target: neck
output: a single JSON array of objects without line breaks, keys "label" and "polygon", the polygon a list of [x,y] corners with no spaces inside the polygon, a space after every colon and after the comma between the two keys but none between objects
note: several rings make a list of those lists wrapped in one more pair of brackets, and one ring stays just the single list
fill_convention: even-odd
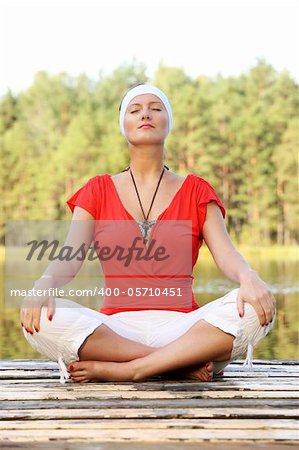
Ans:
[{"label": "neck", "polygon": [[163,169],[164,163],[164,147],[162,146],[160,147],[154,146],[150,148],[147,145],[146,147],[138,146],[138,148],[134,147],[129,148],[131,149],[130,167],[134,176],[140,179],[147,180],[151,180],[158,177],[161,173]]}]

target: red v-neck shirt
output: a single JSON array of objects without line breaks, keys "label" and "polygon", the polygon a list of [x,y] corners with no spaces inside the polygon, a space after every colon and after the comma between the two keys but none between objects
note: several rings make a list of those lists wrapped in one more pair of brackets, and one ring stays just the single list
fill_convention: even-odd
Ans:
[{"label": "red v-neck shirt", "polygon": [[[214,189],[205,179],[193,174],[189,174],[185,179],[168,206],[159,216],[156,220],[177,220],[181,221],[188,220],[192,220],[192,270],[198,258],[198,253],[203,241],[202,231],[206,216],[206,207],[209,202],[216,202],[225,218],[225,209],[222,203]],[[121,201],[111,176],[108,174],[94,176],[70,198],[66,202],[73,213],[75,206],[79,206],[87,211],[93,216],[95,220],[135,220],[124,207]],[[104,306],[98,311],[109,315],[120,312],[144,309],[146,308],[114,308],[104,302]],[[192,291],[192,303],[191,307],[186,309],[166,307],[162,309],[186,312],[190,312],[200,307],[196,302],[194,294]],[[194,279],[191,273],[190,278]]]}]

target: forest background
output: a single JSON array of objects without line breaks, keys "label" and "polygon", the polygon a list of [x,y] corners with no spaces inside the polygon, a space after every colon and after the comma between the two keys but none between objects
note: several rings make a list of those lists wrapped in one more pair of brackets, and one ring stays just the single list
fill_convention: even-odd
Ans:
[{"label": "forest background", "polygon": [[108,75],[100,75],[96,80],[84,75],[73,77],[64,72],[51,76],[45,71],[38,71],[30,88],[16,94],[9,91],[0,99],[0,196],[1,200],[0,229],[0,243],[4,244],[4,223],[9,220],[70,220],[71,216],[65,201],[90,178],[98,174],[119,172],[127,166],[129,158],[128,145],[119,128],[118,111],[120,100],[128,88],[137,83],[149,82],[164,90],[173,105],[174,127],[166,142],[166,163],[171,170],[183,175],[191,172],[209,181],[215,188],[227,208],[227,226],[230,234],[236,243],[257,246],[274,244],[294,246],[298,241],[298,152],[299,144],[298,121],[298,84],[287,70],[277,71],[266,60],[258,59],[254,67],[239,76],[189,77],[182,68],[160,64],[151,80],[146,76],[146,65],[135,61],[121,65]]}]

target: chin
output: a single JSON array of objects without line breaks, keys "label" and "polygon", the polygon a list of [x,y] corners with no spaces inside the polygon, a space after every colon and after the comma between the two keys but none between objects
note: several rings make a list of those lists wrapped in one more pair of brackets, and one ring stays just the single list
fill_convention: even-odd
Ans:
[{"label": "chin", "polygon": [[143,134],[145,135],[133,136],[127,136],[127,141],[131,144],[136,146],[139,145],[144,145],[146,144],[151,145],[163,145],[167,136],[168,135],[162,136],[155,136],[148,134]]},{"label": "chin", "polygon": [[152,137],[144,138],[134,139],[127,138],[127,139],[130,144],[135,146],[142,145],[163,145],[165,140],[166,139],[153,139]]}]

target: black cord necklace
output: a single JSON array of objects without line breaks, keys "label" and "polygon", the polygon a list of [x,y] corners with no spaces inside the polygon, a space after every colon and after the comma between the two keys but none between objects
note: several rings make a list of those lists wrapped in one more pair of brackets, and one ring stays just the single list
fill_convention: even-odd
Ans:
[{"label": "black cord necklace", "polygon": [[147,242],[148,238],[148,233],[151,228],[151,225],[148,219],[150,213],[157,193],[160,184],[165,170],[164,166],[159,179],[159,180],[150,205],[147,215],[146,216],[141,202],[141,201],[137,187],[135,180],[132,173],[132,172],[130,168],[130,172],[135,189],[139,202],[142,212],[144,219],[145,220],[141,223],[141,227],[143,231],[144,241]]}]

